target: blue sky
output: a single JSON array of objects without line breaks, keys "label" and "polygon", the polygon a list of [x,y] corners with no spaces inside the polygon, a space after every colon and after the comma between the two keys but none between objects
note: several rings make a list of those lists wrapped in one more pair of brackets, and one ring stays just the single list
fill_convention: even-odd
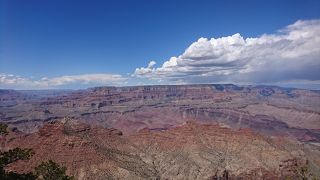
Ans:
[{"label": "blue sky", "polygon": [[[162,64],[174,57],[181,56],[192,43],[197,42],[199,38],[203,37],[208,39],[226,37],[239,33],[243,39],[250,37],[258,38],[265,34],[273,35],[300,20],[307,22],[320,19],[320,1],[314,0],[290,0],[284,1],[276,0],[272,1],[254,0],[233,1],[229,0],[217,1],[207,0],[187,1],[123,0],[93,1],[73,0],[0,0],[0,71],[1,77],[0,88],[32,89],[43,88],[79,88],[98,85],[117,85],[193,83],[202,83],[231,82],[243,84],[257,83],[274,84],[304,82],[301,84],[317,84],[320,78],[316,68],[308,77],[304,75],[280,74],[276,76],[287,77],[264,80],[254,80],[246,78],[244,82],[231,77],[221,76],[222,73],[229,76],[228,72],[219,69],[219,73],[212,73],[217,69],[215,64],[213,69],[203,71],[195,76],[194,71],[200,72],[192,66],[193,73],[186,73],[185,69],[190,70],[190,66],[180,66],[194,57],[194,54],[186,60],[178,59],[178,67],[172,71],[181,72],[177,75],[170,73],[166,70],[155,68],[163,68]],[[318,61],[317,54],[313,54],[309,61],[299,67],[316,66]],[[304,27],[318,28],[318,22],[301,24]],[[148,63],[153,60],[157,63],[149,68],[150,72],[145,73],[144,69],[148,69]],[[315,45],[319,44],[316,40]]]}]

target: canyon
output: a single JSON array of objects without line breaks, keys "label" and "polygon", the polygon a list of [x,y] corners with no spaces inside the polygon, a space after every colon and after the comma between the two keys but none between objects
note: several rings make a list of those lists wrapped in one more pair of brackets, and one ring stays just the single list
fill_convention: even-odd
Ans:
[{"label": "canyon", "polygon": [[283,179],[287,177],[294,179],[299,179],[297,173],[301,167],[307,167],[314,176],[319,176],[320,164],[320,91],[278,87],[274,86],[239,86],[231,84],[202,84],[200,85],[171,85],[116,87],[99,87],[82,90],[50,90],[43,92],[32,91],[0,90],[0,122],[8,124],[11,131],[2,143],[2,149],[7,149],[15,147],[32,148],[36,153],[30,160],[17,163],[9,167],[10,170],[25,172],[29,171],[43,160],[52,159],[68,167],[68,173],[79,179],[211,179],[219,178],[236,179]]}]

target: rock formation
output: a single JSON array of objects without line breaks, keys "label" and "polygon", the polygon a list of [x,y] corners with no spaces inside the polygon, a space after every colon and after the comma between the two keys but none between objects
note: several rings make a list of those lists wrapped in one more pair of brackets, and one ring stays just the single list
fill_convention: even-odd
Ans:
[{"label": "rock formation", "polygon": [[[297,173],[300,167],[308,166],[315,171],[319,170],[319,165],[315,166],[319,161],[319,157],[311,159],[306,155],[306,147],[296,141],[277,137],[271,138],[260,135],[248,129],[235,130],[214,124],[200,124],[196,122],[188,122],[180,126],[163,130],[153,130],[145,128],[136,133],[129,135],[123,135],[119,130],[97,127],[92,127],[74,120],[50,122],[42,127],[38,132],[30,134],[16,133],[10,133],[7,138],[5,148],[21,147],[34,149],[35,155],[28,161],[18,162],[9,167],[10,170],[26,172],[31,170],[42,161],[50,159],[68,167],[68,174],[73,175],[78,179],[207,179],[226,176],[230,179],[283,179],[287,177],[298,178]],[[308,149],[319,153],[319,147],[313,146]]]},{"label": "rock formation", "polygon": [[[65,117],[71,117],[90,124],[96,124],[105,127],[112,127],[120,130],[125,134],[134,133],[146,127],[152,129],[173,127],[184,123],[190,120],[195,120],[203,122],[219,123],[236,129],[243,128],[249,128],[266,135],[281,135],[293,137],[303,141],[320,142],[320,95],[319,91],[292,89],[269,86],[247,86],[241,87],[229,84],[225,85],[192,85],[170,86],[147,86],[125,87],[100,87],[70,92],[62,95],[37,98],[19,98],[26,96],[21,92],[4,90],[0,92],[0,122],[4,122],[25,132],[34,132],[46,122]],[[11,93],[13,98],[8,98]]]}]

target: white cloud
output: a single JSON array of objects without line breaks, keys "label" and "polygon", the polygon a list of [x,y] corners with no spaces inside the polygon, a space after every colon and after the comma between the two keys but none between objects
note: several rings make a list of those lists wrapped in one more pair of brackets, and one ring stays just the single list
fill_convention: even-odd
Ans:
[{"label": "white cloud", "polygon": [[150,61],[148,65],[148,68],[152,68],[155,64],[156,66],[156,62],[154,61]]},{"label": "white cloud", "polygon": [[126,83],[126,79],[122,75],[114,74],[89,74],[77,75],[63,76],[55,77],[51,78],[43,77],[37,80],[33,79],[10,74],[0,74],[0,88],[7,88],[30,89],[35,89],[58,88],[72,86],[74,85],[79,86],[83,85],[84,86],[89,85],[87,86],[98,85],[123,85]]},{"label": "white cloud", "polygon": [[238,33],[231,36],[211,39],[201,38],[189,46],[181,56],[173,57],[166,61],[158,68],[154,67],[155,63],[153,60],[147,67],[136,68],[133,75],[137,77],[145,77],[151,79],[165,80],[171,82],[201,83],[220,82],[253,83],[262,83],[305,80],[312,81],[320,80],[320,20],[300,20],[286,27],[273,34],[266,34],[253,38],[244,38]]}]

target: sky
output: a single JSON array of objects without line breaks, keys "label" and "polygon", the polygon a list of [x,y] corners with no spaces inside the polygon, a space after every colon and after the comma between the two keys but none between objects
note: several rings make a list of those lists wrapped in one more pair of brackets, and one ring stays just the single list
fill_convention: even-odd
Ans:
[{"label": "sky", "polygon": [[97,86],[122,86],[160,84],[230,83],[242,85],[251,84],[266,84],[316,89],[320,89],[320,0],[314,0],[195,0],[191,1],[187,0],[106,0],[0,0],[0,88],[21,89],[76,89]]}]

